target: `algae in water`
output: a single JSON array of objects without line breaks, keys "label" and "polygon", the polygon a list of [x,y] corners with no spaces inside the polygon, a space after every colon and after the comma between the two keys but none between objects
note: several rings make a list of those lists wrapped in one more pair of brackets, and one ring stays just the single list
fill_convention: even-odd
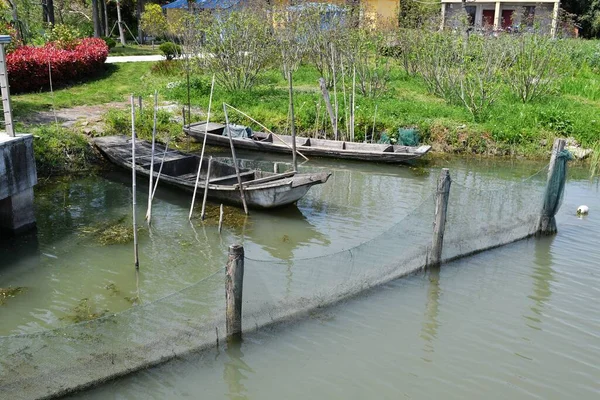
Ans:
[{"label": "algae in water", "polygon": [[[80,233],[93,238],[102,245],[126,244],[132,242],[134,238],[132,224],[127,222],[127,218],[125,215],[114,220],[101,222],[87,227],[81,228]],[[138,226],[138,234],[146,229],[142,226]]]},{"label": "algae in water", "polygon": [[90,302],[88,298],[83,298],[72,310],[72,314],[66,316],[61,318],[63,320],[69,320],[76,323],[93,320],[99,318],[103,316],[109,312],[108,310],[103,310],[97,311],[93,305]]},{"label": "algae in water", "polygon": [[13,298],[20,294],[21,294],[26,291],[27,287],[9,287],[7,288],[0,288],[0,306],[5,304],[5,303],[9,298]]}]

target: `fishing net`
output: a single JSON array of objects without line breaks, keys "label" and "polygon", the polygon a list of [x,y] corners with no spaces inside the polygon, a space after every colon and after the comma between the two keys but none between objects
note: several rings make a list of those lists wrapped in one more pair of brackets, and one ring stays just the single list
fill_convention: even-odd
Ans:
[{"label": "fishing net", "polygon": [[[217,272],[182,290],[153,302],[135,306],[125,311],[89,321],[43,332],[0,337],[0,393],[10,399],[35,398],[65,393],[168,360],[174,357],[214,345],[218,339],[224,340],[225,299],[224,292],[225,281],[225,256],[221,265],[209,270]],[[310,258],[260,259],[253,257],[252,251],[246,251],[243,293],[243,330],[248,331],[273,322],[279,322],[311,314],[313,310],[338,302],[381,284],[422,269],[429,263],[435,207],[435,179],[433,175],[423,183],[423,196],[398,210],[389,210],[389,225],[378,235],[358,241],[358,245],[332,253]],[[452,178],[442,259],[450,260],[528,237],[536,232],[543,203],[547,175],[546,168],[526,178],[511,176],[509,180],[493,179],[483,173],[461,172]],[[407,200],[402,193],[397,193],[396,203]]]}]

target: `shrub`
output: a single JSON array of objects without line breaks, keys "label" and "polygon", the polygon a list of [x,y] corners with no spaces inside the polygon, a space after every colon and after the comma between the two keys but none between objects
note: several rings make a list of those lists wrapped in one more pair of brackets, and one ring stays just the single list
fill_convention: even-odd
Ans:
[{"label": "shrub", "polygon": [[50,83],[49,74],[49,64],[51,68],[53,86],[59,86],[74,80],[92,76],[100,70],[108,54],[108,47],[102,39],[94,38],[84,39],[71,50],[61,49],[51,43],[39,48],[27,46],[22,47],[7,56],[7,68],[11,90],[15,92],[22,92],[33,91],[48,88]]},{"label": "shrub", "polygon": [[163,53],[166,56],[167,60],[171,60],[176,57],[182,53],[182,49],[181,46],[176,44],[172,42],[165,42],[160,45],[159,48]]},{"label": "shrub", "polygon": [[102,37],[102,38],[108,47],[109,50],[114,48],[116,46],[116,42],[113,38],[109,37]]},{"label": "shrub", "polygon": [[48,43],[53,43],[54,46],[60,49],[72,50],[78,45],[82,36],[78,29],[64,24],[56,24],[46,33],[45,38]]},{"label": "shrub", "polygon": [[91,147],[83,135],[70,131],[61,127],[50,125],[34,129],[35,140],[34,141],[34,149],[38,174],[46,176],[54,174],[62,174],[70,172],[79,172],[89,168],[94,157]]}]

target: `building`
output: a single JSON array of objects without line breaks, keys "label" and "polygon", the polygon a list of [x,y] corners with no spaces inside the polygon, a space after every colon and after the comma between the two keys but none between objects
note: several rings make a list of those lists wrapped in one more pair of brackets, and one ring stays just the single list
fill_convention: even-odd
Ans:
[{"label": "building", "polygon": [[467,16],[467,22],[477,30],[494,32],[503,31],[527,31],[535,26],[546,31],[553,37],[557,34],[558,17],[560,0],[538,0],[534,2],[525,2],[521,0],[488,1],[482,0],[441,0],[442,27],[451,27],[457,23],[461,16]]}]

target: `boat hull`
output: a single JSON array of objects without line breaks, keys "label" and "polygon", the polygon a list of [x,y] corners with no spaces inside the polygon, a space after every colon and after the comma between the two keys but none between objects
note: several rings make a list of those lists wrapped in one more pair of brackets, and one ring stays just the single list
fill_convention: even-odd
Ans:
[{"label": "boat hull", "polygon": [[[324,157],[386,163],[402,163],[419,158],[426,154],[432,147],[428,146],[413,147],[365,143],[357,143],[300,137],[296,137],[296,150],[307,157]],[[245,138],[231,138],[235,148],[264,152],[291,154],[291,137],[283,135],[274,136],[269,134],[269,139],[264,141]],[[207,144],[226,147],[230,147],[229,137],[220,133],[212,133],[210,125],[207,134],[203,122],[184,127],[184,132],[197,141],[202,142],[206,139]],[[222,132],[224,126],[217,124],[212,124],[213,132]]]},{"label": "boat hull", "polygon": [[[275,179],[269,180],[269,177],[243,181],[245,199],[248,207],[267,209],[286,206],[296,202],[305,195],[312,186],[326,182],[331,174],[326,172],[301,174],[292,173],[272,174]],[[124,151],[131,148],[131,140],[125,136],[98,137],[93,141],[103,155],[115,164],[130,171],[132,167],[131,160],[123,157]],[[242,201],[238,183],[225,185],[209,183],[207,197],[212,201],[241,206]],[[189,192],[194,191],[195,181],[195,174],[186,174],[188,178],[184,178],[163,173],[160,177],[160,183]],[[200,158],[176,151],[169,151],[170,160],[165,162],[170,162],[194,157],[198,159],[195,165],[196,170]],[[137,175],[149,178],[150,172],[147,165],[140,161],[136,161],[135,170]],[[136,142],[136,153],[144,153],[150,146],[148,142],[140,140]],[[205,188],[205,177],[202,177],[197,186],[197,198],[202,198]],[[159,165],[163,152],[163,147],[158,145],[155,154],[155,160]],[[159,176],[158,166],[155,166],[153,175],[156,180]],[[226,167],[233,168],[224,164],[213,161]],[[252,171],[242,170],[247,175]],[[149,156],[140,156],[141,160]]]}]

